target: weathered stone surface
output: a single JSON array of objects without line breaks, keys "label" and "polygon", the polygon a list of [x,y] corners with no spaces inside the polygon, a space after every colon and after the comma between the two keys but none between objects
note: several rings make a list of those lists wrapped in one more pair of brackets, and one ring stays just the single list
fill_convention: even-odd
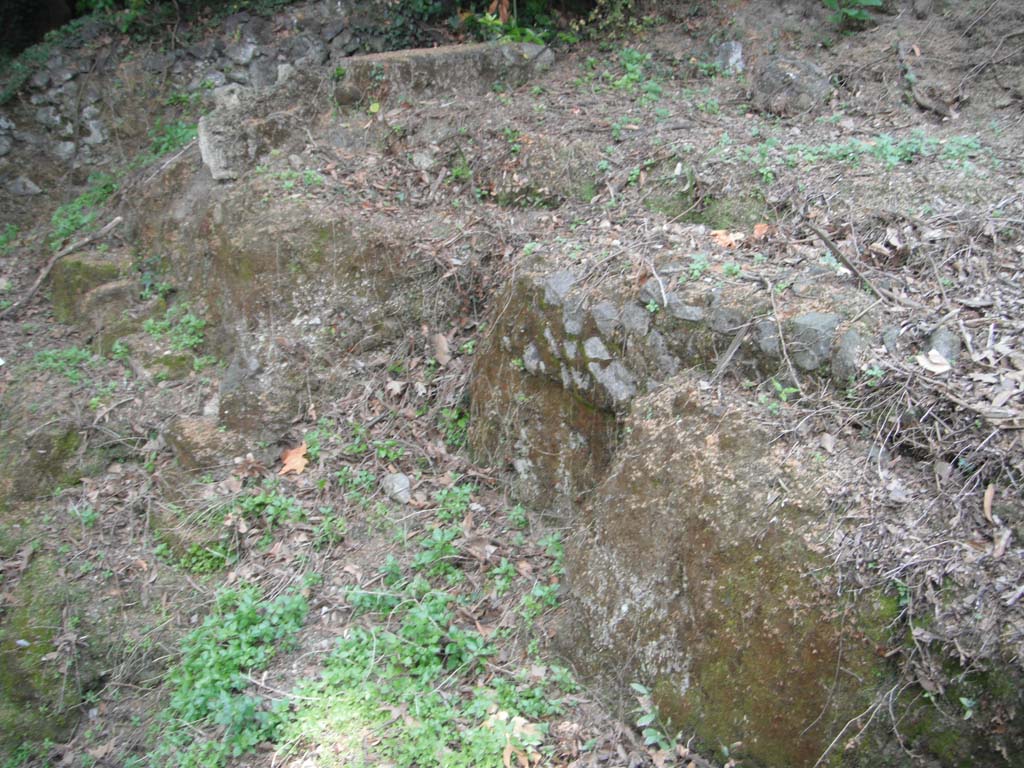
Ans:
[{"label": "weathered stone surface", "polygon": [[67,256],[56,263],[51,273],[52,299],[55,318],[63,322],[72,322],[87,321],[82,310],[82,303],[88,293],[99,286],[116,281],[130,270],[130,254],[106,254],[98,252],[84,252]]},{"label": "weathered stone surface", "polygon": [[951,364],[955,363],[959,354],[961,346],[961,340],[960,335],[951,329],[946,327],[940,327],[933,332],[929,338],[928,345],[929,350],[933,349],[939,352]]},{"label": "weathered stone surface", "polygon": [[792,319],[787,325],[786,343],[788,352],[795,366],[805,371],[813,371],[829,361],[835,333],[842,319],[837,314],[815,312]]},{"label": "weathered stone surface", "polygon": [[[866,636],[880,637],[888,617],[861,617],[858,627],[825,585],[807,576],[820,562],[809,542],[822,500],[815,500],[815,477],[794,462],[784,462],[784,446],[773,456],[767,441],[742,414],[702,399],[685,379],[678,379],[657,394],[637,399],[622,447],[573,528],[582,532],[569,543],[567,558],[572,607],[561,631],[562,648],[584,673],[623,687],[638,679],[652,685],[659,708],[676,726],[691,730],[707,745],[744,742],[738,754],[760,765],[810,766],[845,724],[864,709],[872,693],[860,681],[876,680],[885,668]],[[780,480],[789,491],[784,498],[775,492]],[[850,673],[836,678],[837,663]]]},{"label": "weathered stone surface", "polygon": [[745,67],[742,42],[737,41],[728,41],[721,44],[718,48],[716,53],[715,62],[721,70],[726,73],[742,73]]},{"label": "weathered stone surface", "polygon": [[[53,658],[63,626],[72,615],[77,623],[82,619],[80,607],[81,596],[76,594],[59,571],[61,565],[51,556],[38,556],[29,560],[25,571],[7,587],[4,612],[0,616],[0,719],[0,749],[10,755],[28,737],[60,742],[70,738],[78,718],[76,710],[83,690],[92,690],[100,678],[100,666],[104,644],[97,642],[76,644],[74,675],[64,676],[58,659]],[[91,625],[82,624],[77,633],[83,638],[89,637]]]},{"label": "weathered stone surface", "polygon": [[381,488],[388,497],[401,504],[408,504],[411,499],[411,481],[407,475],[400,473],[392,473],[384,476],[381,482]]},{"label": "weathered stone surface", "polygon": [[397,51],[354,58],[346,64],[346,76],[342,82],[346,86],[368,95],[386,85],[391,94],[408,96],[427,92],[438,93],[457,91],[486,92],[496,80],[521,85],[536,73],[550,67],[554,60],[553,52],[543,46],[526,43],[497,44],[482,43],[473,45],[462,45]]},{"label": "weathered stone surface", "polygon": [[7,183],[6,188],[12,195],[19,196],[33,196],[41,193],[41,189],[30,179],[25,176],[19,176]]},{"label": "weathered stone surface", "polygon": [[826,73],[814,64],[790,55],[764,56],[754,66],[752,78],[752,101],[758,109],[782,116],[796,115],[810,112],[824,105],[832,94],[832,86]]},{"label": "weathered stone surface", "polygon": [[204,470],[230,464],[234,457],[244,455],[249,449],[249,443],[245,438],[237,433],[223,429],[217,420],[203,417],[183,417],[170,423],[164,432],[164,438],[182,467],[189,470]]},{"label": "weathered stone surface", "polygon": [[842,334],[832,356],[831,373],[833,380],[840,386],[845,386],[860,374],[861,359],[867,348],[867,343],[855,329],[850,329]]}]

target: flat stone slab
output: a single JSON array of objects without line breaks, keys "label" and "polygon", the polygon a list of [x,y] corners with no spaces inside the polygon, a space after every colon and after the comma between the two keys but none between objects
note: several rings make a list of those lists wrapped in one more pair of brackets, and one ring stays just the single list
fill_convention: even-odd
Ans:
[{"label": "flat stone slab", "polygon": [[481,93],[489,91],[495,82],[503,81],[513,85],[520,85],[554,64],[554,54],[544,46],[528,43],[482,43],[396,51],[344,59],[345,77],[339,82],[335,95],[339,103],[346,104],[369,98],[379,99],[389,95],[405,95],[446,92]]}]

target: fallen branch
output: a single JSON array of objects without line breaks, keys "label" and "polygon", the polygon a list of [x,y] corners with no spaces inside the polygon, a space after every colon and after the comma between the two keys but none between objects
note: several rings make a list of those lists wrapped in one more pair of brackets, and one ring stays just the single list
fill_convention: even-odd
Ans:
[{"label": "fallen branch", "polygon": [[124,220],[118,215],[99,231],[77,241],[59,251],[53,256],[40,273],[24,297],[0,313],[0,320],[6,319],[15,315],[17,311],[30,301],[60,259],[105,236]]}]

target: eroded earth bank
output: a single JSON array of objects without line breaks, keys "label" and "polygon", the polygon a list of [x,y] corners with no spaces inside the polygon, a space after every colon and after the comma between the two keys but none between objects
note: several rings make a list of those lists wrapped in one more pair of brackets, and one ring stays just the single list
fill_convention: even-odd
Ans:
[{"label": "eroded earth bank", "polygon": [[658,8],[617,33],[609,27],[573,44],[477,43],[403,15],[406,4],[300,4],[210,18],[163,38],[134,41],[104,19],[80,19],[9,71],[0,119],[0,420],[0,743],[7,766],[510,766],[515,765],[1022,766],[1022,460],[1024,329],[1023,10],[1013,1],[887,3],[858,28],[842,31],[823,4],[793,0]]}]

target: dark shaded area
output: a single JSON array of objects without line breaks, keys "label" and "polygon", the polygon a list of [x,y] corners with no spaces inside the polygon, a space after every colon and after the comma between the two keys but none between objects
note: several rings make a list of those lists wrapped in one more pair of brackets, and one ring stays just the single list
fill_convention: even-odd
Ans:
[{"label": "dark shaded area", "polygon": [[42,40],[46,33],[65,24],[73,18],[71,3],[66,0],[4,0],[0,12],[0,56],[14,56],[29,46]]}]

